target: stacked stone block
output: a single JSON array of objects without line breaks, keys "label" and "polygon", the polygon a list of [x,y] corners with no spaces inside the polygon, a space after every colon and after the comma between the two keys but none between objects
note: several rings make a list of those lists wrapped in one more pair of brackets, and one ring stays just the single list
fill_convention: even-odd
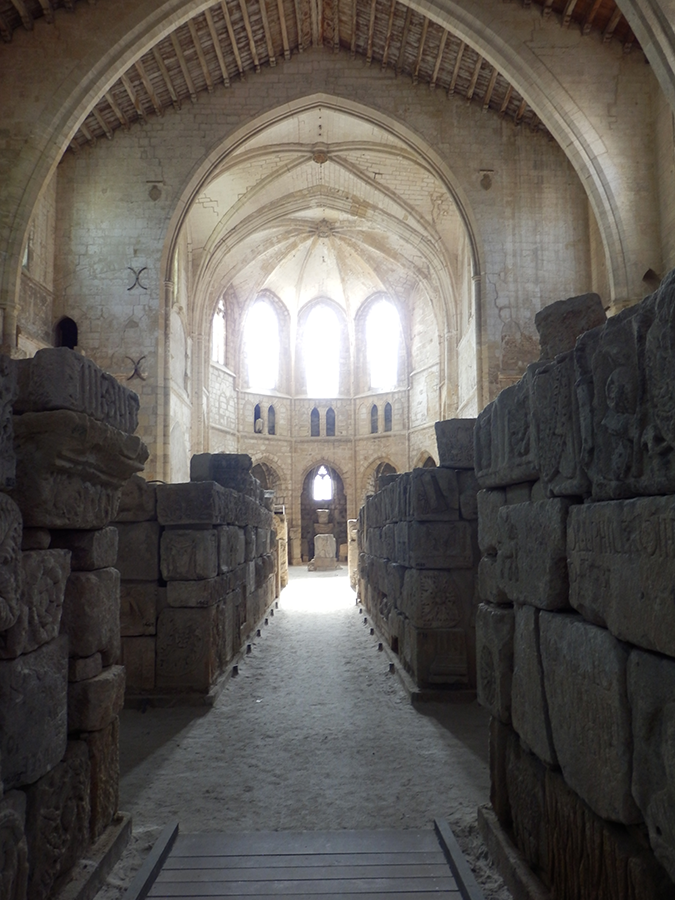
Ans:
[{"label": "stacked stone block", "polygon": [[478,417],[475,438],[480,543],[479,592],[482,601],[477,618],[478,698],[492,714],[490,737],[491,799],[496,816],[551,894],[561,900],[652,900],[675,896],[675,744],[675,608],[672,603],[675,548],[675,446],[673,386],[675,319],[675,275],[671,273],[655,294],[606,322],[596,294],[557,303],[539,313],[542,355],[518,384],[505,390]]},{"label": "stacked stone block", "polygon": [[191,468],[192,482],[167,485],[148,485],[140,479],[131,479],[122,503],[118,527],[120,534],[120,570],[122,574],[122,643],[129,695],[148,697],[180,693],[208,694],[275,598],[277,591],[275,517],[272,511],[272,498],[250,474],[251,457],[233,454],[201,454],[193,458]]},{"label": "stacked stone block", "polygon": [[473,471],[473,420],[452,420],[436,424],[441,466],[388,477],[386,484],[366,502],[359,515],[359,595],[366,608],[419,686],[473,690],[475,686],[475,581],[477,560],[476,525],[476,483]]},{"label": "stacked stone block", "polygon": [[118,532],[108,524],[116,513],[123,485],[132,474],[142,469],[148,451],[134,434],[139,399],[76,352],[60,349],[39,351],[33,359],[0,363],[2,410],[1,479],[6,493],[0,494],[0,526],[3,551],[0,570],[0,770],[6,793],[0,805],[0,852],[3,893],[15,900],[43,900],[55,891],[90,844],[101,836],[117,814],[119,773],[118,716],[124,697],[124,671],[119,662],[119,574],[115,567]]}]

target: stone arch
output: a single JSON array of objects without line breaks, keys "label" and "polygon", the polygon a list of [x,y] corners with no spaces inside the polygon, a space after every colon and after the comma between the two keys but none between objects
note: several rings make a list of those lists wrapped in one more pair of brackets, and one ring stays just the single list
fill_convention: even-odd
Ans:
[{"label": "stone arch", "polygon": [[437,464],[435,458],[432,453],[426,450],[422,450],[418,455],[414,463],[413,468],[425,468],[436,467]]}]

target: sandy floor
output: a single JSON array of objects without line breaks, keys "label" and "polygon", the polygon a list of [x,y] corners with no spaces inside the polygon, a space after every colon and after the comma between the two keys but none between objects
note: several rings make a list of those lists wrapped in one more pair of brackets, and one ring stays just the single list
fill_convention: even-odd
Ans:
[{"label": "sandy floor", "polygon": [[388,661],[360,615],[344,569],[334,573],[310,573],[295,567],[275,613],[239,667],[240,675],[229,682],[213,709],[189,708],[125,710],[121,720],[121,809],[133,815],[134,838],[98,899],[116,900],[165,824],[178,819],[182,832],[211,831],[322,830],[369,828],[431,828],[434,818],[447,818],[489,900],[509,900],[509,894],[490,863],[476,828],[476,807],[488,800],[487,715],[478,705],[430,704],[421,711],[412,707],[396,675],[389,674]]}]

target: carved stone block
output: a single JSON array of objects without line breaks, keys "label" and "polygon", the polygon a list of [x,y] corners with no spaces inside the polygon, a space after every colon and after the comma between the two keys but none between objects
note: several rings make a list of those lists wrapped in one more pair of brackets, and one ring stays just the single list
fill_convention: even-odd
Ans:
[{"label": "carved stone block", "polygon": [[117,716],[105,729],[82,735],[88,747],[91,778],[90,787],[90,834],[92,842],[96,841],[104,832],[117,812],[119,803],[119,720]]},{"label": "carved stone block", "polygon": [[550,836],[546,822],[546,768],[537,757],[522,747],[516,735],[512,733],[506,736],[506,774],[509,810],[511,814],[513,834],[516,845],[538,877],[549,887],[551,883],[548,866]]},{"label": "carved stone block", "polygon": [[507,763],[507,748],[510,740],[517,740],[517,737],[511,729],[497,718],[490,718],[489,743],[490,795],[490,802],[502,827],[510,829],[512,825],[511,813],[508,792]]},{"label": "carved stone block", "polygon": [[122,660],[126,673],[126,691],[150,691],[154,689],[155,685],[155,637],[150,636],[146,637],[122,637]]},{"label": "carved stone block", "polygon": [[51,533],[48,529],[42,528],[23,528],[21,547],[22,551],[35,550],[40,550],[49,549],[51,542]]},{"label": "carved stone block", "polygon": [[468,687],[471,681],[469,656],[467,647],[466,632],[462,629],[444,629],[422,630],[410,625],[410,638],[409,642],[410,654],[408,661],[416,681],[421,687],[442,685],[458,687]]},{"label": "carved stone block", "polygon": [[122,582],[120,589],[120,616],[121,636],[155,635],[156,631],[156,620],[158,613],[158,602],[160,588],[156,585],[148,583],[134,584]]},{"label": "carved stone block", "polygon": [[105,528],[89,531],[54,530],[52,534],[50,548],[62,548],[71,551],[71,571],[87,571],[116,566],[118,555],[118,533],[117,528],[110,526]]},{"label": "carved stone block", "polygon": [[18,506],[6,495],[0,493],[0,550],[1,554],[0,575],[0,632],[7,630],[16,622],[19,615],[21,604],[22,558],[21,559],[22,518]]},{"label": "carved stone block", "polygon": [[242,492],[251,491],[253,477],[250,474],[252,466],[252,459],[248,454],[206,453],[193,455],[190,462],[190,481],[195,482],[215,482],[226,488]]},{"label": "carved stone block", "polygon": [[507,724],[511,721],[511,699],[513,668],[514,611],[481,603],[477,609],[476,620],[477,699],[480,704],[490,711],[493,717]]},{"label": "carved stone block", "polygon": [[0,355],[0,487],[4,489],[11,489],[15,483],[16,458],[13,443],[13,406],[18,392],[16,362],[4,355]]},{"label": "carved stone block", "polygon": [[206,524],[210,525],[227,524],[238,524],[241,517],[240,496],[235,492],[224,488],[212,481],[205,482],[162,485],[157,485],[157,513],[159,521],[162,525],[184,526]]},{"label": "carved stone block", "polygon": [[68,662],[68,678],[69,682],[84,681],[95,677],[101,673],[103,668],[102,658],[100,653],[96,653],[91,656],[84,658],[70,658]]},{"label": "carved stone block", "polygon": [[207,691],[218,672],[218,618],[216,608],[212,606],[204,609],[188,608],[177,609],[169,608],[163,610],[158,621],[156,672],[156,683],[158,688]]},{"label": "carved stone block", "polygon": [[[427,629],[434,628],[454,628],[464,624],[468,617],[467,612],[473,605],[473,579],[470,572],[463,580],[464,572],[452,572],[445,570],[429,570],[403,569],[404,575],[403,589],[399,608],[417,628]],[[395,570],[400,573],[403,567],[396,566]]]},{"label": "carved stone block", "polygon": [[[457,474],[454,470],[440,468],[430,469],[418,468],[410,472],[407,514],[409,518],[419,521],[436,521],[455,520],[459,518],[459,496]],[[392,499],[396,499],[396,494],[393,490]],[[400,518],[406,517],[404,511]]]},{"label": "carved stone block", "polygon": [[505,593],[501,585],[497,565],[498,556],[484,556],[479,560],[477,576],[478,596],[481,601],[492,604],[499,605],[512,606],[511,602]]},{"label": "carved stone block", "polygon": [[573,350],[578,337],[587,331],[605,323],[607,319],[600,296],[594,292],[585,294],[555,302],[541,309],[535,316],[535,326],[539,334],[542,360],[553,360],[560,354]]},{"label": "carved stone block", "polygon": [[120,639],[120,578],[117,569],[108,568],[90,572],[73,572],[67,580],[61,624],[61,633],[68,635],[70,643],[69,647],[71,656],[88,657],[100,651],[104,666],[114,664],[119,657]]},{"label": "carved stone block", "polygon": [[161,570],[163,578],[168,581],[179,580],[198,580],[214,578],[218,573],[218,534],[216,530],[168,530],[163,533],[161,539]]},{"label": "carved stone block", "polygon": [[539,610],[529,606],[518,606],[515,613],[515,626],[513,646],[513,662],[512,699],[511,715],[513,727],[527,747],[541,760],[550,765],[557,765],[556,753],[553,743],[548,707],[545,691],[540,646]]},{"label": "carved stone block", "polygon": [[576,615],[541,613],[540,618],[540,642],[545,688],[554,747],[565,780],[599,816],[612,821],[628,824],[641,821],[640,813],[631,794],[632,754],[632,736],[626,682],[627,649],[605,630],[585,622]]},{"label": "carved stone block", "polygon": [[0,658],[13,658],[32,651],[57,637],[61,620],[66,583],[70,570],[70,553],[66,550],[38,550],[21,553],[22,573],[22,584],[19,616],[12,627],[0,635]]},{"label": "carved stone block", "polygon": [[16,487],[12,495],[20,507],[26,527],[94,529],[106,527],[116,516],[122,487],[131,475],[142,469],[149,452],[139,438],[111,427],[82,414],[61,410],[53,412],[27,413],[14,418],[15,446],[17,457]]},{"label": "carved stone block", "polygon": [[245,544],[245,561],[249,562],[256,558],[256,530],[255,526],[249,524],[245,526],[244,530]]},{"label": "carved stone block", "polygon": [[232,525],[230,526],[224,526],[217,529],[219,544],[219,572],[223,573],[235,568],[239,565],[243,564],[245,560],[245,534],[244,530]]},{"label": "carved stone block", "polygon": [[81,731],[97,731],[107,727],[122,709],[124,701],[125,681],[125,671],[123,666],[111,666],[105,669],[97,676],[89,680],[70,683],[68,691],[68,727],[69,733]]},{"label": "carved stone block", "polygon": [[122,490],[116,522],[136,522],[152,520],[157,518],[157,485],[148,483],[141,475],[132,475],[125,484]]},{"label": "carved stone block", "polygon": [[0,872],[0,896],[5,900],[25,900],[28,880],[28,855],[27,843],[24,831],[25,811],[25,795],[18,791],[11,791],[0,804],[0,858],[2,865]]},{"label": "carved stone block", "polygon": [[89,844],[90,798],[90,766],[87,745],[82,741],[70,741],[62,761],[27,790],[26,834],[30,864],[28,900],[48,900],[52,895],[53,888],[61,876],[68,872],[82,855]]},{"label": "carved stone block", "polygon": [[670,876],[675,881],[675,772],[675,661],[634,649],[630,654],[628,665],[628,695],[631,707],[633,736],[633,766],[632,793],[643,815],[649,831],[650,842],[655,854]]},{"label": "carved stone block", "polygon": [[124,387],[112,376],[101,369],[91,360],[67,348],[45,348],[37,352],[31,359],[17,361],[18,379],[18,395],[14,407],[16,413],[68,410],[84,414],[123,432],[131,434],[136,430],[138,422],[139,398],[134,392]]},{"label": "carved stone block", "polygon": [[203,608],[212,606],[219,602],[229,592],[245,580],[246,574],[246,566],[244,565],[224,575],[198,581],[171,581],[167,583],[166,594],[167,602],[170,607],[178,608],[182,607]]},{"label": "carved stone block", "polygon": [[458,418],[435,422],[436,437],[439,459],[439,466],[457,469],[472,469],[474,465],[474,431],[476,420],[471,418],[459,419]]},{"label": "carved stone block", "polygon": [[119,550],[116,564],[122,579],[130,581],[147,581],[156,582],[160,574],[160,526],[155,520],[136,523],[123,523],[117,525],[119,537]]},{"label": "carved stone block", "polygon": [[34,782],[55,765],[62,757],[66,748],[67,728],[68,647],[67,638],[59,637],[34,651],[12,660],[0,661],[0,755],[2,759],[2,774],[5,790]]},{"label": "carved stone block", "polygon": [[408,564],[415,568],[432,568],[436,569],[469,568],[474,565],[474,558],[471,525],[467,522],[458,521],[454,522],[409,522],[409,543]]},{"label": "carved stone block", "polygon": [[478,483],[473,470],[466,470],[458,472],[459,501],[461,517],[468,520],[475,520],[478,518],[477,495],[479,488]]},{"label": "carved stone block", "polygon": [[671,496],[588,504],[571,509],[568,525],[568,548],[570,587],[570,603],[590,621],[605,626],[617,637],[642,647],[675,657],[675,605],[673,601],[673,584],[675,580],[675,498]]},{"label": "carved stone block", "polygon": [[478,541],[481,552],[485,554],[496,555],[501,538],[498,515],[500,508],[506,504],[506,493],[504,489],[480,490],[477,496],[478,518]]}]

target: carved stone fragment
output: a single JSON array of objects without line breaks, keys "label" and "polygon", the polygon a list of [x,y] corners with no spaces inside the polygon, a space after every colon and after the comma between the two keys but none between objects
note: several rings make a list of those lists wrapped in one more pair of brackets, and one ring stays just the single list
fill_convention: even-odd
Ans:
[{"label": "carved stone fragment", "polygon": [[485,554],[496,555],[501,539],[498,514],[500,508],[506,504],[506,493],[504,489],[480,490],[477,496],[478,518],[478,541],[481,552]]},{"label": "carved stone fragment", "polygon": [[[245,541],[245,534],[244,529],[231,525],[229,526],[223,526],[217,529],[219,544],[219,572],[223,573],[235,568],[244,563],[246,550]],[[275,520],[280,519],[276,515]]]},{"label": "carved stone fragment", "polygon": [[472,469],[474,465],[474,431],[476,420],[471,418],[459,419],[458,418],[435,422],[436,439],[439,457],[439,466],[457,469]]},{"label": "carved stone fragment", "polygon": [[545,690],[555,751],[566,781],[598,815],[608,820],[628,824],[639,822],[641,817],[631,793],[632,759],[632,736],[626,684],[627,649],[605,630],[585,622],[576,615],[541,613],[540,618],[540,638]]},{"label": "carved stone fragment", "polygon": [[251,492],[253,479],[250,474],[252,466],[252,461],[249,454],[203,453],[194,455],[190,462],[190,481],[195,482],[213,481],[224,487],[243,492]]},{"label": "carved stone fragment", "polygon": [[119,718],[116,717],[106,728],[83,735],[89,750],[89,759],[91,776],[90,789],[90,805],[91,809],[90,828],[90,836],[93,843],[103,834],[117,812],[119,801]]},{"label": "carved stone fragment", "polygon": [[444,685],[456,687],[469,687],[471,682],[470,661],[467,645],[466,632],[462,629],[418,629],[409,624],[410,637],[409,642],[410,654],[408,661],[417,682],[420,686]]},{"label": "carved stone fragment", "polygon": [[76,571],[87,571],[115,566],[117,561],[118,553],[118,533],[115,527],[110,526],[105,528],[88,531],[54,530],[52,534],[50,547],[55,548],[62,548],[71,551],[71,570]]},{"label": "carved stone fragment", "polygon": [[554,748],[543,674],[540,647],[539,610],[529,606],[520,606],[516,608],[513,648],[513,661],[512,702],[511,715],[513,726],[526,746],[541,760],[550,765],[557,765],[556,753]]},{"label": "carved stone fragment", "polygon": [[70,654],[74,656],[87,657],[100,651],[105,666],[116,662],[119,656],[120,638],[120,578],[117,569],[108,568],[90,572],[73,572],[67,580],[61,626],[61,633],[69,635]]},{"label": "carved stone fragment", "polygon": [[546,884],[550,886],[550,879],[548,871],[549,842],[551,838],[546,826],[546,768],[538,758],[521,746],[517,736],[511,732],[506,741],[506,775],[509,806],[515,843],[536,875]]},{"label": "carved stone fragment", "polygon": [[123,522],[138,522],[156,519],[157,513],[157,485],[146,482],[142,476],[134,474],[130,477],[123,487],[116,521]]},{"label": "carved stone fragment", "polygon": [[27,844],[24,831],[25,807],[25,796],[22,792],[14,791],[8,794],[0,804],[0,897],[4,900],[25,900],[28,880],[28,871]]},{"label": "carved stone fragment", "polygon": [[459,499],[461,518],[469,520],[476,520],[478,517],[477,500],[477,495],[479,488],[478,483],[473,470],[463,470],[458,473]]},{"label": "carved stone fragment", "polygon": [[158,613],[160,587],[149,583],[134,584],[122,582],[120,589],[120,614],[121,636],[155,635],[156,631],[156,620]]},{"label": "carved stone fragment", "polygon": [[101,673],[103,668],[102,658],[100,653],[96,653],[91,656],[84,658],[70,658],[68,662],[68,678],[69,682],[74,682],[87,680],[95,677]]},{"label": "carved stone fragment", "polygon": [[450,569],[455,568],[471,568],[474,563],[474,557],[471,525],[467,522],[457,521],[455,522],[410,522],[408,530],[408,540],[409,544],[408,563],[411,567],[418,568]]},{"label": "carved stone fragment", "polygon": [[616,637],[650,650],[654,650],[675,657],[675,605],[673,601],[673,584],[675,580],[675,498],[671,496],[587,504],[571,509],[568,524],[568,561],[570,581],[570,603],[590,621],[607,627]]},{"label": "carved stone fragment", "polygon": [[157,513],[160,524],[182,526],[205,524],[239,524],[243,514],[242,497],[235,492],[224,488],[212,481],[205,482],[162,485],[157,485]]},{"label": "carved stone fragment", "polygon": [[67,726],[68,645],[66,637],[59,637],[34,651],[12,660],[0,661],[0,755],[2,759],[2,774],[5,790],[34,782],[55,765],[62,757],[66,749]]},{"label": "carved stone fragment", "polygon": [[22,571],[21,552],[22,517],[18,507],[11,499],[4,494],[0,494],[0,632],[7,630],[15,623],[19,615]]},{"label": "carved stone fragment", "polygon": [[121,578],[125,580],[157,582],[160,574],[160,528],[158,523],[153,521],[146,521],[137,523],[121,523],[117,525],[119,537],[119,547],[116,565],[120,572]]},{"label": "carved stone fragment", "polygon": [[480,704],[490,711],[492,716],[507,724],[511,721],[511,699],[514,658],[514,611],[481,603],[477,609],[476,620],[477,699]]},{"label": "carved stone fragment", "polygon": [[161,570],[163,578],[168,581],[179,580],[198,580],[214,578],[218,573],[218,534],[215,529],[205,530],[188,530],[178,529],[165,531],[161,538]]},{"label": "carved stone fragment", "polygon": [[[418,468],[410,472],[407,515],[412,519],[419,521],[438,521],[455,520],[459,518],[459,496],[457,474],[454,470],[440,468],[430,469]],[[391,491],[392,497],[396,497],[395,491]]]},{"label": "carved stone fragment", "polygon": [[83,731],[97,731],[107,727],[122,709],[124,701],[125,679],[125,671],[123,666],[111,666],[105,669],[97,676],[88,680],[70,683],[68,691],[68,727],[69,733]]},{"label": "carved stone fragment", "polygon": [[222,600],[226,594],[246,580],[247,567],[244,565],[223,575],[213,578],[196,581],[171,581],[167,583],[166,596],[168,605],[175,608],[184,607],[202,608],[212,606]]},{"label": "carved stone fragment", "polygon": [[[406,569],[402,594],[399,608],[410,620],[413,625],[419,628],[454,628],[463,623],[466,617],[466,608],[472,606],[473,592],[473,579],[469,578],[468,584],[460,582],[462,573],[439,570],[426,570]],[[399,572],[402,568],[397,566],[395,571]]]},{"label": "carved stone fragment", "polygon": [[158,621],[156,672],[157,687],[178,690],[208,690],[218,671],[218,619],[216,608],[212,606],[204,609],[188,608],[177,609],[169,608],[163,610]]},{"label": "carved stone fragment", "polygon": [[152,691],[155,686],[155,637],[122,637],[122,660],[126,673],[126,691]]},{"label": "carved stone fragment", "polygon": [[595,293],[588,293],[555,302],[538,311],[535,316],[535,326],[540,336],[541,360],[553,360],[559,355],[573,349],[578,337],[587,331],[605,323],[607,319],[600,296]]}]

